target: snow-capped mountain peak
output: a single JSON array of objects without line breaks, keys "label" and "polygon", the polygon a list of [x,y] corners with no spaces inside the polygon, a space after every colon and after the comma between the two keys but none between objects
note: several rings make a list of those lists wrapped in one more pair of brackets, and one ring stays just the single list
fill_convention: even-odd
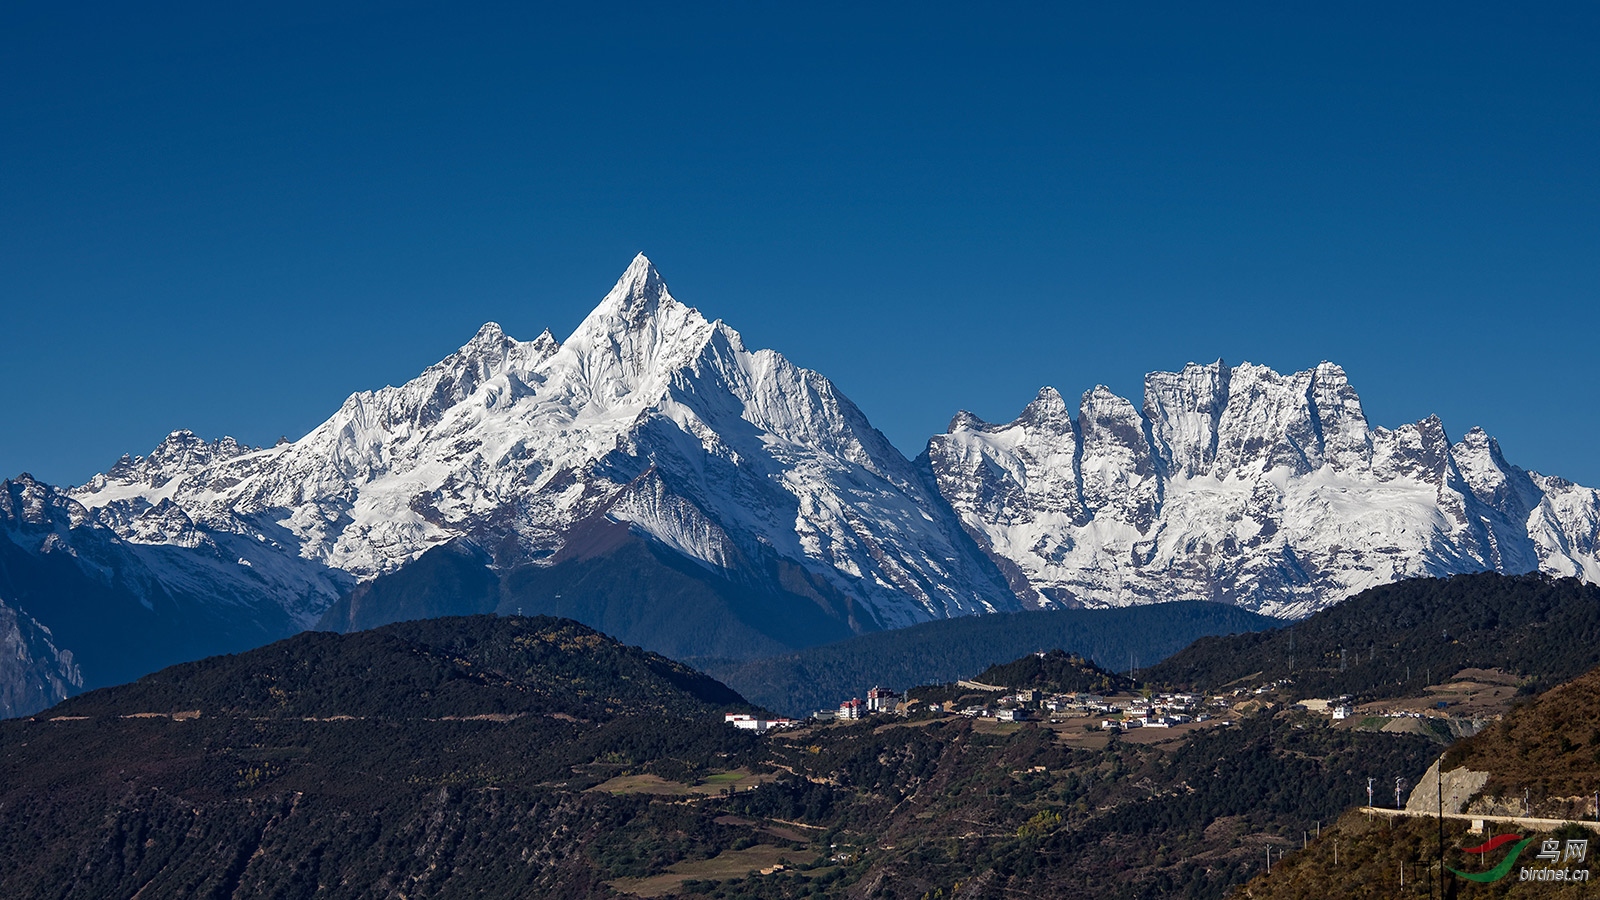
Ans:
[{"label": "snow-capped mountain peak", "polygon": [[212,531],[279,534],[294,554],[364,579],[396,569],[438,543],[465,537],[488,549],[502,568],[556,560],[574,524],[606,515],[715,570],[744,559],[800,567],[826,589],[855,599],[860,621],[900,625],[956,613],[1016,607],[1015,598],[912,467],[822,375],[794,366],[774,351],[748,351],[736,331],[677,301],[642,253],[563,343],[548,334],[520,343],[489,322],[455,352],[403,385],[353,394],[333,416],[299,441],[264,450],[210,448],[165,488],[128,466],[72,492],[86,507],[167,500]]},{"label": "snow-capped mountain peak", "polygon": [[655,403],[665,390],[668,375],[689,363],[709,338],[713,327],[699,312],[678,302],[670,293],[665,282],[644,254],[638,254],[609,293],[578,326],[549,363],[550,386],[545,395],[577,411],[587,407],[604,414],[625,406]]},{"label": "snow-capped mountain peak", "polygon": [[590,318],[617,318],[626,323],[638,322],[663,310],[669,310],[674,306],[681,306],[671,295],[663,278],[648,258],[641,252],[636,255],[614,286],[591,313]]},{"label": "snow-capped mountain peak", "polygon": [[1343,368],[1328,362],[1287,376],[1248,362],[1234,367],[1219,362],[1148,374],[1142,411],[1100,386],[1085,394],[1077,419],[1044,431],[1042,410],[1057,409],[1044,392],[1010,425],[990,425],[958,415],[947,434],[933,437],[925,457],[943,495],[1008,573],[1014,588],[1064,603],[1115,605],[1176,599],[1222,599],[1276,615],[1302,615],[1327,606],[1363,588],[1398,578],[1490,569],[1599,577],[1600,492],[1511,467],[1492,438],[1477,428],[1453,445],[1437,416],[1394,429],[1371,428]]},{"label": "snow-capped mountain peak", "polygon": [[1072,434],[1074,428],[1070,410],[1061,394],[1054,387],[1046,386],[1039,390],[1034,400],[1025,407],[1019,419],[1034,428],[1052,430],[1062,434]]}]

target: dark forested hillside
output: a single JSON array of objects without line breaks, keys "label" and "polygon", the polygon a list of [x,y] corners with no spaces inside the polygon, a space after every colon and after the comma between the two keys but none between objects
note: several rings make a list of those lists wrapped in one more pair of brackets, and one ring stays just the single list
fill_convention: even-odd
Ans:
[{"label": "dark forested hillside", "polygon": [[902,688],[972,677],[987,668],[1041,650],[1061,649],[1088,658],[1106,670],[1126,672],[1131,665],[1147,666],[1203,636],[1259,631],[1283,625],[1282,621],[1258,615],[1228,605],[1197,602],[1179,602],[1118,609],[1092,610],[1073,609],[963,617],[871,634],[797,652],[745,662],[700,662],[702,668],[756,703],[794,716],[836,704],[875,685]]},{"label": "dark forested hillside", "polygon": [[692,783],[708,771],[760,766],[757,738],[722,724],[722,709],[748,709],[737,694],[702,674],[565,619],[481,616],[407,623],[352,635],[308,633],[250,652],[167,668],[132,684],[86,693],[34,718],[0,722],[0,897],[139,897],[612,896],[586,852],[589,842],[648,805],[648,799],[583,792],[619,772]]},{"label": "dark forested hillside", "polygon": [[1138,675],[1149,682],[1215,689],[1250,675],[1265,679],[1293,678],[1298,691],[1307,696],[1349,694],[1369,699],[1410,694],[1468,667],[1501,668],[1547,686],[1571,679],[1600,663],[1600,586],[1535,574],[1516,576],[1482,573],[1437,579],[1415,579],[1369,589],[1340,604],[1284,629],[1202,639]]},{"label": "dark forested hillside", "polygon": [[1133,688],[1135,684],[1130,678],[1106,671],[1080,656],[1057,649],[1027,655],[1011,662],[992,666],[980,673],[974,680],[981,683],[1014,688],[1031,688],[1049,692],[1093,692],[1105,694]]},{"label": "dark forested hillside", "polygon": [[[1594,841],[1594,832],[1575,823],[1594,820],[1593,793],[1600,775],[1600,668],[1524,701],[1483,732],[1453,744],[1441,760],[1445,778],[1461,777],[1460,767],[1489,776],[1450,802],[1464,805],[1468,817],[1439,819],[1431,814],[1439,794],[1430,793],[1416,816],[1394,817],[1349,812],[1317,840],[1277,861],[1271,875],[1262,873],[1236,892],[1235,897],[1304,900],[1334,896],[1374,898],[1435,896],[1439,861],[1458,872],[1483,873],[1503,859],[1514,866],[1505,876],[1481,884],[1447,874],[1443,886],[1446,897],[1589,897],[1595,889],[1586,883],[1555,884],[1538,876],[1556,869],[1580,872],[1586,880],[1597,867],[1595,857],[1552,859],[1535,855],[1546,840]],[[1468,852],[1496,833],[1529,838],[1531,846],[1515,857],[1509,847],[1492,855]],[[1468,833],[1469,817],[1486,814],[1526,818],[1486,823],[1491,832]],[[1409,873],[1407,886],[1399,885],[1401,871]],[[1418,787],[1427,791],[1432,773]]]},{"label": "dark forested hillside", "polygon": [[[769,745],[776,761],[797,774],[734,797],[730,808],[741,814],[826,826],[849,861],[845,869],[855,885],[824,896],[920,898],[975,897],[1217,898],[1257,871],[1265,846],[1280,851],[1358,801],[1368,779],[1418,778],[1437,748],[1421,737],[1338,731],[1289,717],[1258,715],[1233,726],[1206,731],[1172,749],[1115,740],[1103,750],[1072,749],[1036,725],[996,731],[960,718],[914,727],[834,727],[791,738],[779,735]],[[798,897],[808,895],[792,887],[787,893],[748,878],[713,896]]]},{"label": "dark forested hillside", "polygon": [[579,623],[558,618],[474,616],[419,620],[348,635],[311,631],[253,651],[173,666],[129,684],[73,697],[51,710],[51,716],[97,716],[132,710],[165,714],[184,710],[269,717],[344,716],[401,718],[506,714],[563,714],[592,718],[629,714],[703,715],[721,707],[743,707],[744,699],[720,683],[680,663],[621,643]]},{"label": "dark forested hillside", "polygon": [[[351,635],[307,634],[255,651],[173,667],[129,685],[84,694],[33,718],[0,722],[0,897],[299,898],[532,896],[569,898],[677,895],[695,898],[919,898],[1053,896],[1218,898],[1255,872],[1264,847],[1285,848],[1359,798],[1368,778],[1416,780],[1438,751],[1422,736],[1330,728],[1325,718],[1283,709],[1134,736],[1104,732],[1088,718],[1054,723],[892,716],[757,735],[723,723],[723,710],[744,708],[737,694],[698,673],[563,619],[479,616],[405,623]],[[995,670],[1048,681],[1095,670],[1064,654],[1044,654]]]}]

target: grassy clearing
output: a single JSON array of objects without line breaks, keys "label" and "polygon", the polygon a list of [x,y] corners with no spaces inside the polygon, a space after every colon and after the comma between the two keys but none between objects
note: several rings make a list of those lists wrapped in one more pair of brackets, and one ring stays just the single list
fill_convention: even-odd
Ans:
[{"label": "grassy clearing", "polygon": [[617,795],[641,793],[663,796],[706,796],[717,795],[728,789],[736,791],[746,790],[775,779],[774,774],[753,774],[745,769],[707,775],[700,784],[691,785],[668,780],[652,774],[623,775],[612,778],[589,790]]},{"label": "grassy clearing", "polygon": [[625,878],[608,882],[609,886],[618,891],[646,898],[658,897],[677,892],[686,880],[704,880],[709,881],[741,878],[754,874],[767,872],[777,866],[802,862],[807,856],[806,852],[789,850],[769,845],[758,845],[742,850],[727,850],[708,860],[687,861],[676,864],[663,874],[646,878]]},{"label": "grassy clearing", "polygon": [[1016,733],[1024,727],[1024,723],[1010,722],[1003,722],[995,719],[983,717],[973,718],[973,727],[975,732],[986,734],[1008,735]]}]

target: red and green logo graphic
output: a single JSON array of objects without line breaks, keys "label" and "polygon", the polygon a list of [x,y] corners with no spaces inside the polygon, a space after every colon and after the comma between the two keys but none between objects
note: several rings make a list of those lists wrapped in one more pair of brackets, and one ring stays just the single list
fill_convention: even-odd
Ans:
[{"label": "red and green logo graphic", "polygon": [[1504,834],[1493,837],[1483,844],[1473,848],[1463,848],[1463,852],[1473,854],[1485,855],[1509,843],[1516,842],[1515,847],[1499,864],[1486,872],[1474,873],[1463,872],[1447,867],[1448,871],[1462,878],[1479,883],[1487,883],[1499,880],[1509,874],[1523,850],[1534,840],[1532,837],[1524,838],[1514,834]]}]

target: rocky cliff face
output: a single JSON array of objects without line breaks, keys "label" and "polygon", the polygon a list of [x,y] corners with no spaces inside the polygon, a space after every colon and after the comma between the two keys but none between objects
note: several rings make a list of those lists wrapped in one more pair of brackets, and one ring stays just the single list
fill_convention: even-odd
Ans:
[{"label": "rocky cliff face", "polygon": [[1057,391],[1046,387],[1014,422],[994,426],[962,412],[919,459],[969,530],[1010,575],[1014,589],[1037,602],[1106,606],[1180,599],[1217,599],[1281,617],[1307,615],[1364,588],[1401,578],[1493,569],[1509,573],[1539,571],[1600,581],[1600,493],[1508,464],[1493,439],[1476,428],[1453,444],[1436,417],[1392,430],[1370,427],[1343,370],[1330,363],[1286,376],[1249,363],[1233,367],[1218,363],[1147,375],[1142,410],[1100,386],[1084,394],[1075,421]]},{"label": "rocky cliff face", "polygon": [[82,675],[70,651],[56,647],[51,631],[25,612],[0,600],[0,719],[28,714],[55,704],[83,686]]}]

